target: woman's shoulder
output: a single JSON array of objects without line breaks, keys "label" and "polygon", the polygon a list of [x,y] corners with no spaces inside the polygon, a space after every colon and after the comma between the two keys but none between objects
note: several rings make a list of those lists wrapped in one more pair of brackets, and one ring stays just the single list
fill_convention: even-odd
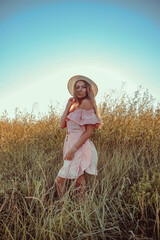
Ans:
[{"label": "woman's shoulder", "polygon": [[93,107],[89,99],[85,98],[82,102],[80,106],[80,108],[87,110],[89,110],[93,109]]},{"label": "woman's shoulder", "polygon": [[102,123],[95,113],[91,103],[89,99],[83,99],[83,100],[79,106],[72,112],[67,116],[67,120],[71,120],[75,122],[81,126],[87,125],[90,124],[95,126],[93,127],[96,127]]}]

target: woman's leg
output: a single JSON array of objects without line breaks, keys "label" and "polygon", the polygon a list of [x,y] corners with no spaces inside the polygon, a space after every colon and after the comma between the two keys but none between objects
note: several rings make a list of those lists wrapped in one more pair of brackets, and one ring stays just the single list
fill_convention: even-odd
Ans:
[{"label": "woman's leg", "polygon": [[80,200],[84,200],[85,201],[86,200],[85,187],[86,186],[85,175],[84,174],[80,176],[79,176],[76,181],[76,186],[78,194],[78,196]]},{"label": "woman's leg", "polygon": [[55,184],[57,192],[59,198],[63,196],[65,193],[65,185],[66,179],[64,178],[60,178],[62,177],[57,176],[55,180]]}]

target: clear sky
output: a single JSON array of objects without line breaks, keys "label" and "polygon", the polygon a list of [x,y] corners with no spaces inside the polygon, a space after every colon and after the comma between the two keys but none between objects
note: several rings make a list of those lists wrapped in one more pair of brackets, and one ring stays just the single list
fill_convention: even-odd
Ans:
[{"label": "clear sky", "polygon": [[[26,1],[15,1],[13,6],[9,4],[12,2],[2,0],[0,14],[0,116],[6,109],[10,117],[14,115],[16,106],[22,111],[26,110],[30,112],[35,102],[39,105],[38,110],[43,113],[48,112],[48,105],[52,104],[56,106],[57,102],[62,110],[70,96],[67,90],[67,83],[69,78],[77,74],[81,74],[89,77],[95,81],[100,89],[97,98],[97,102],[103,101],[103,95],[111,89],[118,89],[122,86],[122,82],[126,82],[126,89],[129,93],[135,91],[139,85],[148,90],[156,99],[160,101],[160,22],[157,13],[157,9],[160,10],[160,4],[156,1],[140,1],[149,4],[145,8],[136,1],[132,4],[128,5],[125,0],[121,2],[113,1],[34,1],[34,4]],[[20,2],[24,2],[23,6]]]}]

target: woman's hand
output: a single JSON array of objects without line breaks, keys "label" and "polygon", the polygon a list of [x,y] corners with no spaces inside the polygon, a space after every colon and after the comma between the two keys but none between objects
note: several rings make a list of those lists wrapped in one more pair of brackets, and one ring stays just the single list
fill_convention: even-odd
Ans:
[{"label": "woman's hand", "polygon": [[74,154],[77,149],[74,145],[67,153],[64,158],[64,160],[68,160],[71,161],[73,159],[74,155]]},{"label": "woman's hand", "polygon": [[66,106],[67,109],[70,109],[73,104],[75,103],[75,99],[73,98],[69,98],[69,99]]}]

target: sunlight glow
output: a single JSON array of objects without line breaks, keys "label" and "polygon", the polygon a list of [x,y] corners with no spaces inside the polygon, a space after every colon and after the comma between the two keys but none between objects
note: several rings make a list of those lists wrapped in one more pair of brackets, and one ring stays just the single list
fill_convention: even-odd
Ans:
[{"label": "sunlight glow", "polygon": [[[58,104],[59,111],[63,110],[70,95],[67,89],[67,83],[70,77],[79,74],[87,76],[95,81],[98,86],[99,90],[97,97],[96,96],[97,103],[103,101],[104,94],[108,92],[111,89],[120,89],[123,82],[125,82],[127,91],[131,93],[137,86],[133,80],[130,76],[128,72],[115,66],[111,66],[111,64],[101,61],[98,62],[89,60],[85,61],[83,59],[71,62],[64,62],[60,64],[53,63],[45,69],[40,68],[40,73],[34,72],[30,76],[26,73],[23,80],[24,84],[19,84],[18,79],[16,84],[13,86],[14,90],[9,88],[5,90],[1,96],[0,101],[0,111],[2,112],[6,109],[9,115],[10,116],[14,117],[16,107],[21,111],[31,112],[33,104],[37,103],[38,107],[37,111],[44,113],[48,113],[48,106],[52,103],[53,107],[56,107]],[[53,70],[53,65],[55,70],[57,71]]]}]

